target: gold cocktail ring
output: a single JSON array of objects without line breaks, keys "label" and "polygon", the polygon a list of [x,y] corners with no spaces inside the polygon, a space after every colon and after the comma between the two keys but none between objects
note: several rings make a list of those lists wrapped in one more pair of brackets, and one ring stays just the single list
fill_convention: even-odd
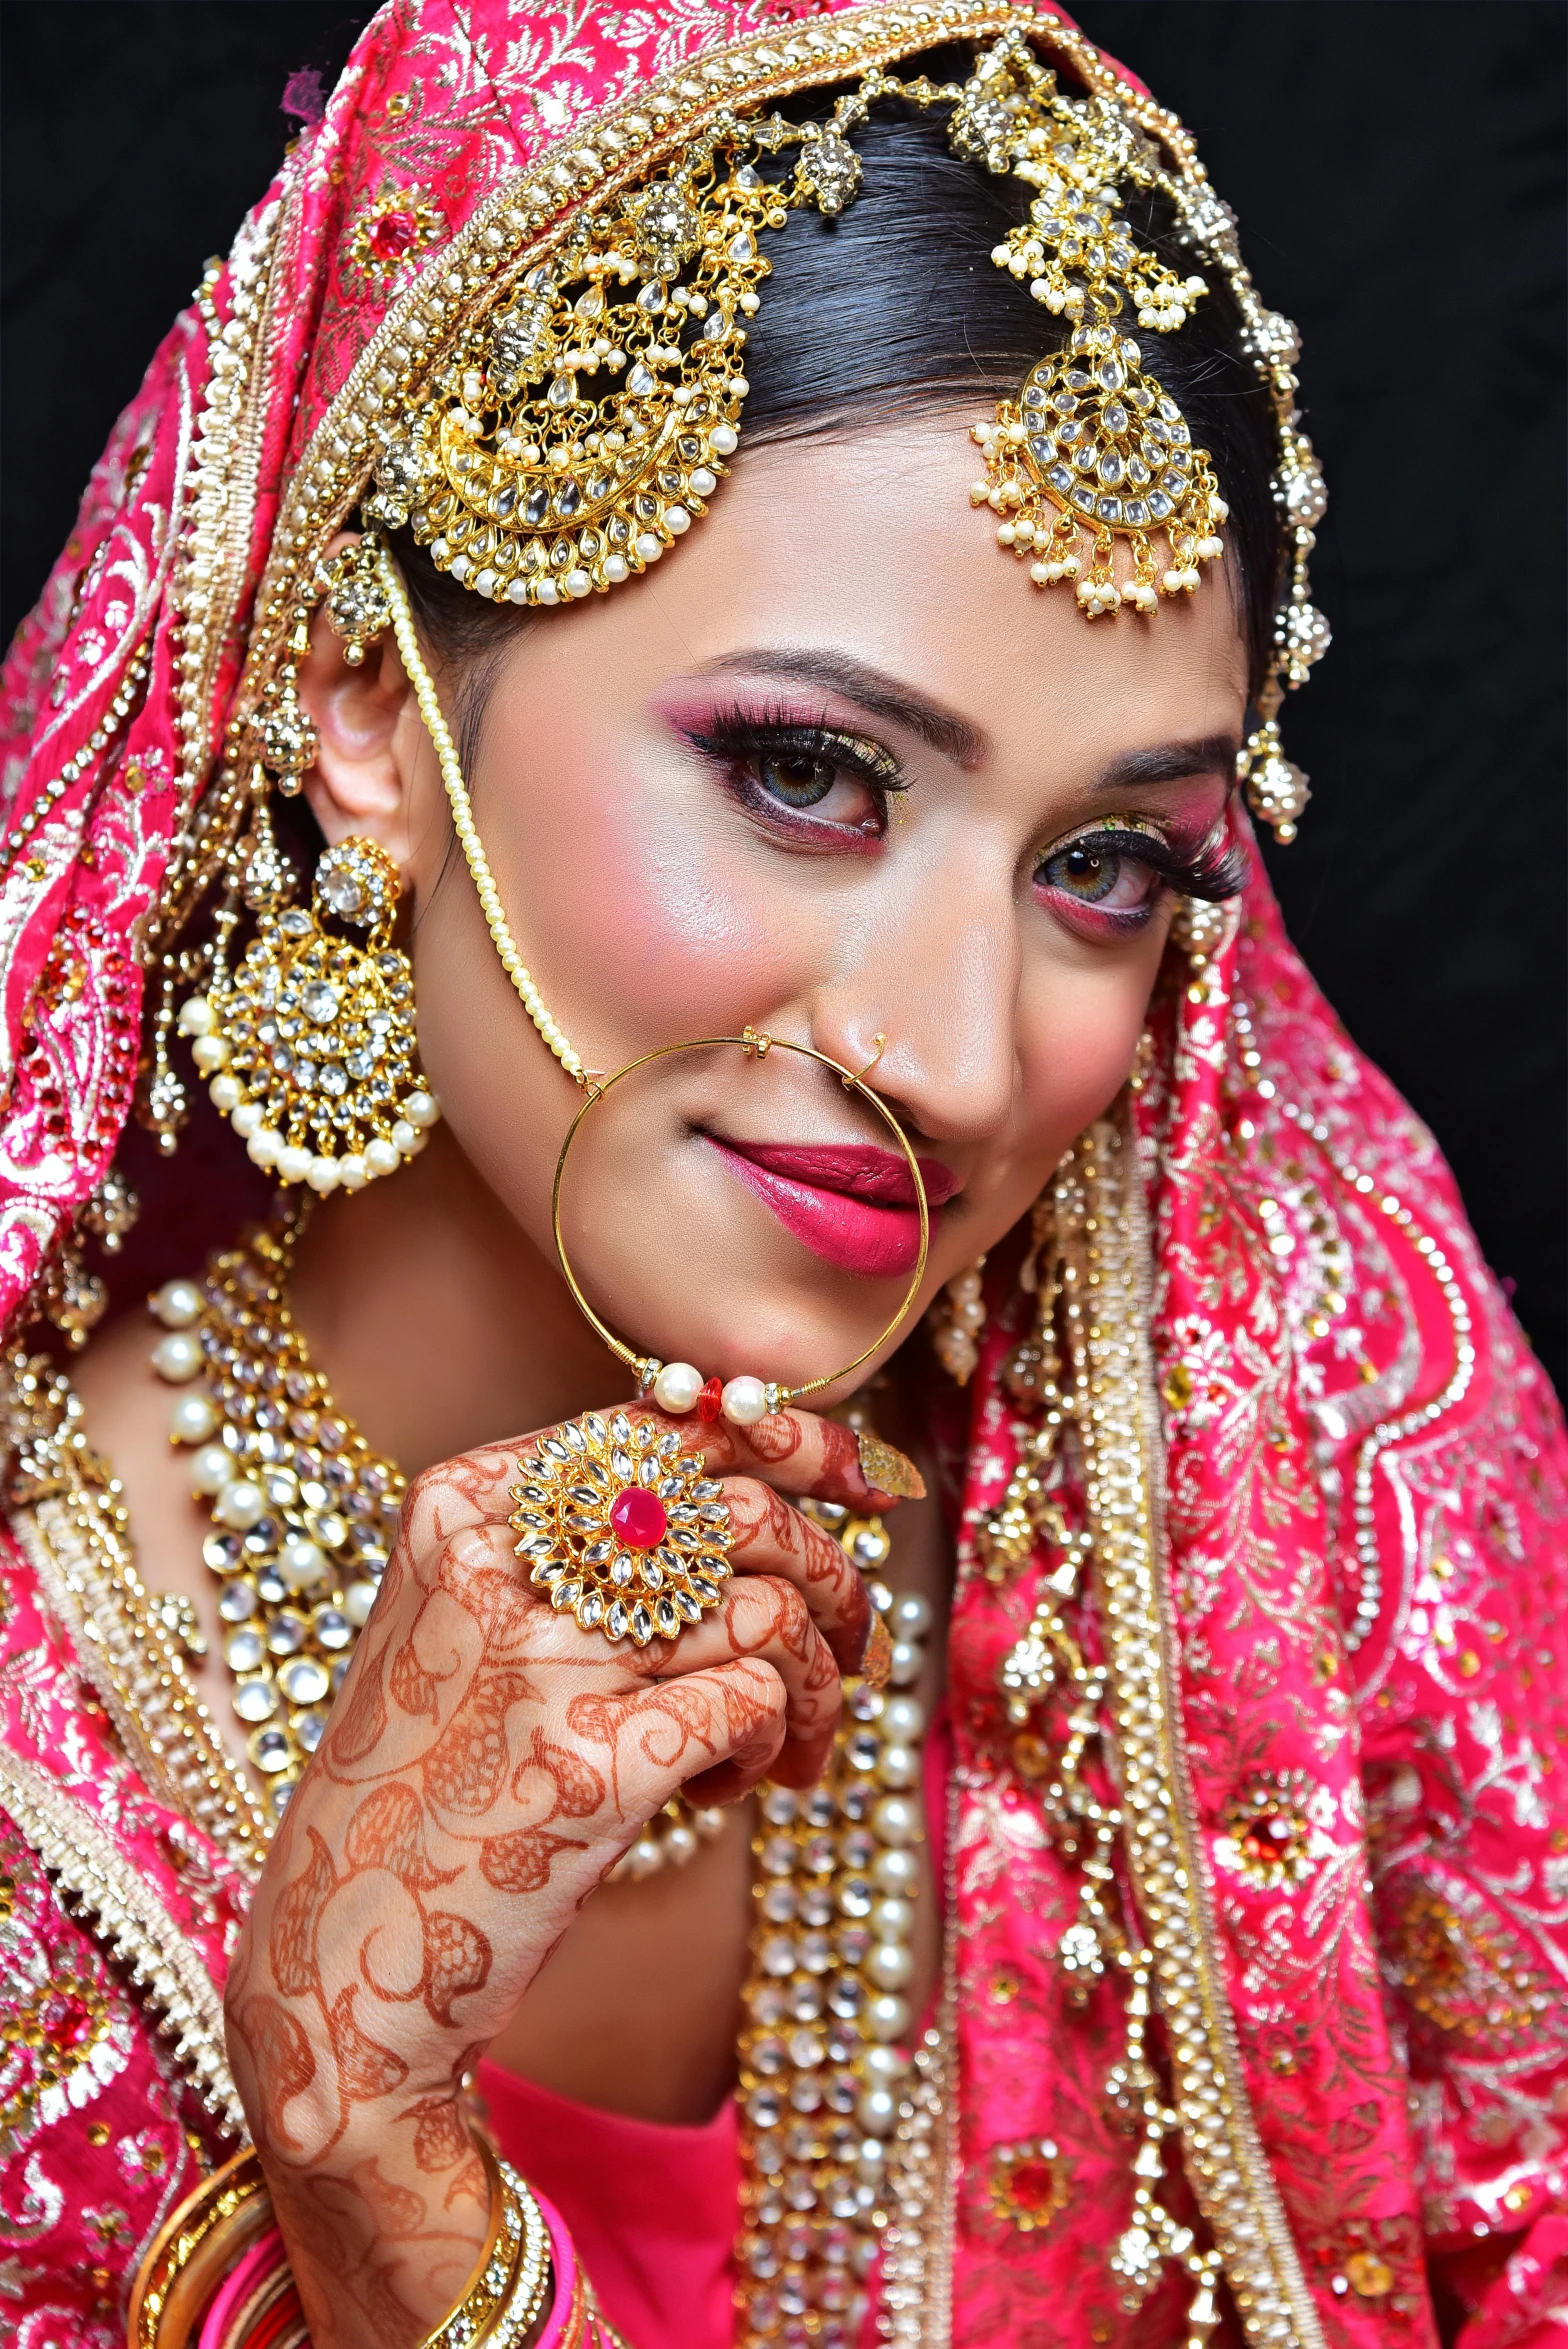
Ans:
[{"label": "gold cocktail ring", "polygon": [[[897,1117],[858,1073],[815,1049],[748,1028],[743,1035],[701,1038],[656,1049],[592,1084],[565,1137],[557,1163],[551,1204],[554,1238],[564,1278],[586,1319],[662,1412],[712,1422],[722,1416],[741,1428],[852,1375],[898,1330],[918,1301],[929,1253],[930,1207],[917,1157]],[[614,1087],[639,1070],[679,1053],[727,1047],[760,1064],[772,1049],[792,1052],[827,1069],[870,1104],[896,1141],[908,1166],[919,1216],[919,1248],[913,1273],[893,1318],[849,1363],[795,1387],[743,1374],[722,1384],[692,1365],[639,1354],[610,1329],[586,1298],[570,1260],[562,1225],[563,1178],[571,1148],[586,1118]],[[702,1461],[684,1452],[679,1434],[624,1410],[606,1419],[589,1413],[536,1440],[512,1492],[518,1555],[554,1607],[613,1641],[672,1638],[719,1603],[730,1569],[731,1523],[720,1482],[705,1475]]]}]

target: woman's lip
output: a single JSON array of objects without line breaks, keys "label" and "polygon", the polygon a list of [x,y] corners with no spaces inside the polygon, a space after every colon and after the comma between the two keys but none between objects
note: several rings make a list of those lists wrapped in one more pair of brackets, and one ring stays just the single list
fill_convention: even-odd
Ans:
[{"label": "woman's lip", "polygon": [[[787,1176],[762,1162],[756,1146],[737,1147],[708,1134],[707,1138],[736,1174],[791,1234],[820,1258],[841,1270],[871,1278],[908,1277],[919,1258],[919,1216],[912,1204],[889,1205],[843,1190]],[[813,1152],[779,1150],[778,1156],[811,1157]],[[825,1154],[852,1157],[864,1166],[862,1153]],[[905,1187],[913,1188],[904,1167]]]},{"label": "woman's lip", "polygon": [[[901,1153],[871,1145],[785,1145],[724,1138],[720,1146],[785,1180],[879,1204],[914,1207],[915,1189],[908,1165]],[[918,1163],[931,1208],[945,1204],[961,1188],[957,1174],[935,1158],[919,1158]]]}]

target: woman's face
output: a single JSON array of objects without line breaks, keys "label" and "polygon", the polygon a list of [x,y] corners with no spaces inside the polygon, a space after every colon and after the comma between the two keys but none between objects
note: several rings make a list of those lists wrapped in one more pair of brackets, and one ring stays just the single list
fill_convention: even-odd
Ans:
[{"label": "woman's face", "polygon": [[[1019,1220],[1076,1134],[1115,1097],[1134,1053],[1182,875],[1214,851],[1244,712],[1244,652],[1223,580],[1144,619],[1085,622],[1067,590],[1036,591],[967,500],[975,461],[962,422],[938,417],[843,440],[745,452],[707,517],[640,583],[537,617],[494,666],[467,781],[517,944],[546,1001],[590,1069],[604,1073],[674,1042],[761,1030],[859,1070],[886,1037],[874,1081],[919,1155],[933,1209],[926,1298]],[[918,1226],[903,1159],[886,1127],[827,1071],[786,1052],[758,1061],[733,1046],[670,1056],[624,1081],[586,1119],[569,1162],[562,1207],[578,1275],[603,1314],[639,1351],[798,1384],[857,1355],[893,1313],[915,1260]],[[403,857],[413,882],[420,1054],[454,1140],[547,1257],[555,1159],[583,1097],[543,1047],[505,977],[456,851],[432,750],[409,697],[398,704],[389,744],[404,801],[397,815],[366,822],[316,794],[331,835],[376,830]]]}]

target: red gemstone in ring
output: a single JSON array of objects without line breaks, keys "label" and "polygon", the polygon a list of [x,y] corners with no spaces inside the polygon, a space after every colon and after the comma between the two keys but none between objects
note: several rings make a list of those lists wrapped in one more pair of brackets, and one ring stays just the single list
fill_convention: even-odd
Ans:
[{"label": "red gemstone in ring", "polygon": [[628,1487],[620,1492],[610,1509],[608,1522],[618,1539],[630,1549],[651,1550],[664,1539],[669,1525],[665,1508],[655,1494],[641,1487]]}]

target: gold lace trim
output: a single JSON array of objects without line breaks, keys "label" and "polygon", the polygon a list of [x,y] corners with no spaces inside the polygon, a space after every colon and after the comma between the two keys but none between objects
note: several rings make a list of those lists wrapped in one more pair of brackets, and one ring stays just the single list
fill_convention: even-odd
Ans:
[{"label": "gold lace trim", "polygon": [[1117,1727],[1129,1861],[1154,1953],[1154,1982],[1166,2026],[1189,2180],[1215,2240],[1249,2343],[1323,2349],[1324,2337],[1251,2108],[1226,1995],[1206,1858],[1196,1822],[1181,1737],[1160,1491],[1162,1452],[1149,1341],[1151,1246],[1134,1139],[1122,1125],[1106,1118],[1078,1143],[1071,1169],[1081,1196],[1062,1238],[1079,1259],[1084,1319],[1077,1325],[1087,1373],[1086,1498],[1112,1679],[1110,1710]]}]

